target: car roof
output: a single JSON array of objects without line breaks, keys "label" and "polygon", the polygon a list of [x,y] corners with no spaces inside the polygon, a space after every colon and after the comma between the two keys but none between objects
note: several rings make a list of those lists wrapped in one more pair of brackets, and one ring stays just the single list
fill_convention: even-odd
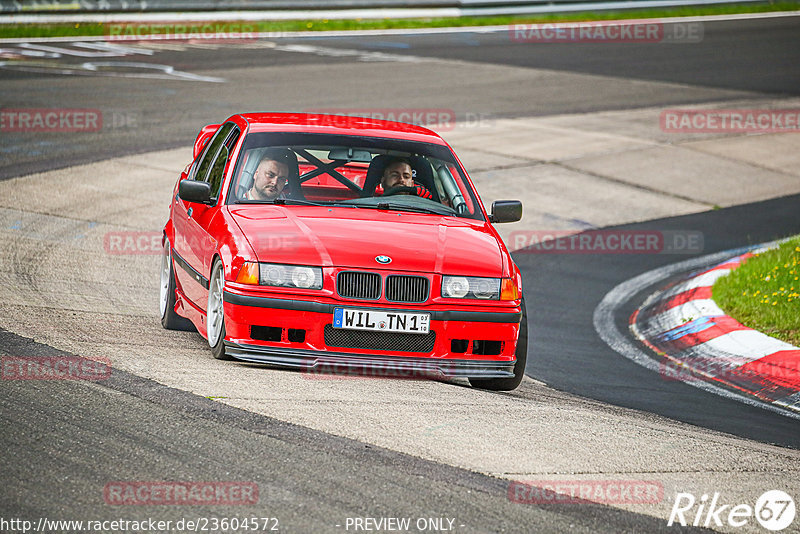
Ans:
[{"label": "car roof", "polygon": [[447,145],[440,136],[431,130],[423,127],[405,123],[371,118],[326,114],[296,113],[248,113],[237,115],[248,123],[251,132],[300,132],[389,138],[432,143],[440,145]]}]

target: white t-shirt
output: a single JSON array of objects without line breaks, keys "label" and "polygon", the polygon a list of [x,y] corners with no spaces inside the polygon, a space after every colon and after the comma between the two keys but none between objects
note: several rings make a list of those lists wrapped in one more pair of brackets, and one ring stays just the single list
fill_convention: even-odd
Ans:
[{"label": "white t-shirt", "polygon": [[[251,191],[253,191],[252,187],[251,189],[246,192],[243,198],[243,199],[248,200],[259,200],[261,199],[252,198],[251,195]],[[284,194],[283,189],[279,194],[274,200],[281,199],[285,201],[286,197]]]}]

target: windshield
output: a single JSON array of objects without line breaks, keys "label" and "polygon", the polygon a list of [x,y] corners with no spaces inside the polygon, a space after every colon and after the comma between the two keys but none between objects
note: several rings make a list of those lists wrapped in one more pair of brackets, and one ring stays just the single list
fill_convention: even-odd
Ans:
[{"label": "windshield", "polygon": [[251,133],[245,139],[236,164],[227,203],[236,203],[339,206],[344,207],[406,211],[482,219],[475,194],[462,173],[451,151],[445,146],[411,141],[377,138],[319,134],[285,133]]}]

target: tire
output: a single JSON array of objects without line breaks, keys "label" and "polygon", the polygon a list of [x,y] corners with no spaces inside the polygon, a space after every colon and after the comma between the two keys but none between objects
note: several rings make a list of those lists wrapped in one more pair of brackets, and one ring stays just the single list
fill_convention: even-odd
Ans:
[{"label": "tire", "polygon": [[470,384],[476,388],[494,391],[510,391],[516,389],[522,381],[526,367],[528,347],[528,333],[527,314],[524,299],[521,301],[522,315],[520,325],[520,330],[515,354],[516,358],[516,362],[514,368],[514,376],[509,378],[493,378],[489,379],[471,378],[469,380]]},{"label": "tire", "polygon": [[209,282],[207,313],[207,337],[213,358],[221,360],[229,360],[233,358],[226,355],[224,341],[226,333],[224,317],[223,292],[224,288],[224,271],[220,260],[216,259],[213,265]]},{"label": "tire", "polygon": [[169,241],[165,239],[162,255],[160,287],[160,297],[159,301],[162,327],[169,330],[192,331],[196,330],[191,321],[177,314],[174,309],[176,301],[176,285],[171,254],[171,247]]}]

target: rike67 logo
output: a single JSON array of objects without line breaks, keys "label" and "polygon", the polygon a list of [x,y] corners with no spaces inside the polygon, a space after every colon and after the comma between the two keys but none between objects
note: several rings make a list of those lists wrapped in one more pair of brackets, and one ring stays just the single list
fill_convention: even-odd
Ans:
[{"label": "rike67 logo", "polygon": [[682,526],[721,527],[725,525],[732,527],[742,527],[749,524],[753,518],[763,527],[771,531],[782,531],[792,524],[796,515],[796,508],[794,500],[786,492],[779,490],[770,490],[762,494],[756,501],[754,507],[747,503],[733,504],[723,502],[719,493],[715,492],[709,500],[709,494],[704,494],[698,499],[692,493],[677,493],[667,525],[671,526],[677,524]]}]

